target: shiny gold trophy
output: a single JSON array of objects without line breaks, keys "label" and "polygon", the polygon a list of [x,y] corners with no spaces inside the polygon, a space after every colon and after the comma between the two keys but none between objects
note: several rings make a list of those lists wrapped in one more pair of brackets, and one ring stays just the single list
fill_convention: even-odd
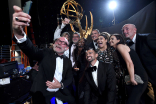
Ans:
[{"label": "shiny gold trophy", "polygon": [[71,30],[74,32],[76,32],[74,29],[73,25],[75,25],[75,27],[79,28],[80,37],[83,38],[87,39],[88,35],[90,35],[93,28],[93,16],[91,12],[90,11],[91,21],[91,25],[89,29],[88,24],[87,17],[85,14],[86,20],[86,26],[85,30],[83,29],[82,29],[80,20],[82,19],[83,15],[83,9],[80,4],[79,5],[76,1],[72,0],[67,0],[63,5],[60,11],[60,15],[65,15],[68,17],[66,18],[71,18],[71,17],[75,19],[71,19],[70,24]]}]

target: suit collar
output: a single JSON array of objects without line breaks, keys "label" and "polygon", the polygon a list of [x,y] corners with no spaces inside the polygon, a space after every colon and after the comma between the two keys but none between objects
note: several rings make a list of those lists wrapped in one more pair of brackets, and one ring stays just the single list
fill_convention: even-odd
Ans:
[{"label": "suit collar", "polygon": [[132,40],[135,44],[136,42],[136,34],[135,34]]},{"label": "suit collar", "polygon": [[104,75],[103,74],[104,69],[103,71],[104,68],[107,69],[107,67],[102,65],[104,64],[100,62],[99,63],[97,75],[98,85],[98,89],[101,94],[102,90],[103,86],[104,88],[104,83],[102,79],[103,79]]},{"label": "suit collar", "polygon": [[140,42],[138,33],[136,36],[136,38],[135,49],[136,53],[140,54],[139,53],[139,48],[140,50],[139,46],[140,47],[138,43]]}]

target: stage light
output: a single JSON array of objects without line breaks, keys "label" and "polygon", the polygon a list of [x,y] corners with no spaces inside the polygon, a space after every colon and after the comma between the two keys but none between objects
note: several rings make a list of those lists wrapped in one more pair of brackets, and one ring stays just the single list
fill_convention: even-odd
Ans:
[{"label": "stage light", "polygon": [[115,9],[117,5],[116,1],[111,1],[109,4],[109,8],[114,10]]}]

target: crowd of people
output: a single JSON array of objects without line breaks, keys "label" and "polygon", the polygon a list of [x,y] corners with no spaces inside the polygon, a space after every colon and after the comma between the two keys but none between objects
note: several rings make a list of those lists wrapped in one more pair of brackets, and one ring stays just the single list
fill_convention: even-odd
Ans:
[{"label": "crowd of people", "polygon": [[[110,34],[106,32],[101,32],[97,29],[93,29],[91,35],[92,40],[90,44],[86,44],[86,39],[80,37],[80,33],[76,32],[71,35],[67,32],[61,33],[62,29],[68,24],[69,24],[70,20],[66,18],[62,21],[62,25],[57,27],[54,36],[54,42],[52,47],[41,50],[34,46],[24,32],[21,27],[28,26],[31,19],[30,15],[23,13],[21,8],[14,6],[14,10],[12,27],[15,35],[14,40],[25,54],[32,59],[37,60],[39,67],[37,67],[37,73],[34,78],[31,90],[32,94],[32,98],[33,104],[50,104],[50,100],[52,97],[56,97],[55,99],[57,104],[63,104],[63,102],[68,102],[68,104],[154,104],[154,99],[146,100],[147,96],[148,98],[147,91],[148,87],[152,87],[153,94],[156,94],[156,76],[155,78],[156,70],[156,45],[156,34],[138,34],[137,29],[134,24],[125,24],[122,28],[122,34]],[[148,86],[149,82],[153,86]],[[71,41],[70,43],[70,37],[72,37]]]}]

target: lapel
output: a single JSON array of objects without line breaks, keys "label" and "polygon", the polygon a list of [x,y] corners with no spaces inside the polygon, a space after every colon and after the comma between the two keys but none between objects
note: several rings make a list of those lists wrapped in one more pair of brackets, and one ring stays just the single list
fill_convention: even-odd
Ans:
[{"label": "lapel", "polygon": [[98,88],[95,83],[93,79],[92,72],[91,71],[87,71],[86,76],[86,77],[88,81],[95,90],[98,90]]},{"label": "lapel", "polygon": [[[45,76],[47,80],[52,81],[53,80],[54,74],[56,69],[56,57],[55,57],[55,54],[53,50],[51,51],[52,52],[52,54],[50,54],[50,57],[47,55],[47,58],[45,58],[47,60],[45,64],[46,64],[46,69],[44,69]],[[47,61],[49,61],[48,63]],[[49,74],[50,72],[51,74]],[[50,62],[50,63],[49,63]]]},{"label": "lapel", "polygon": [[92,42],[92,47],[95,51],[95,47],[93,41]]},{"label": "lapel", "polygon": [[136,34],[136,40],[135,49],[137,54],[140,54],[139,49],[140,51],[139,41],[140,43],[139,34]]},{"label": "lapel", "polygon": [[65,74],[68,68],[67,67],[67,62],[68,62],[64,57],[63,60],[63,68],[62,77],[62,81],[65,76]]},{"label": "lapel", "polygon": [[71,52],[71,47],[73,43],[72,41],[71,44],[69,46],[69,58],[70,60]]},{"label": "lapel", "polygon": [[[104,68],[101,62],[99,62],[97,74],[98,86],[99,92],[103,91],[102,90],[103,85],[104,83],[102,77],[103,79],[103,74]],[[105,68],[107,68],[106,66]]]}]

